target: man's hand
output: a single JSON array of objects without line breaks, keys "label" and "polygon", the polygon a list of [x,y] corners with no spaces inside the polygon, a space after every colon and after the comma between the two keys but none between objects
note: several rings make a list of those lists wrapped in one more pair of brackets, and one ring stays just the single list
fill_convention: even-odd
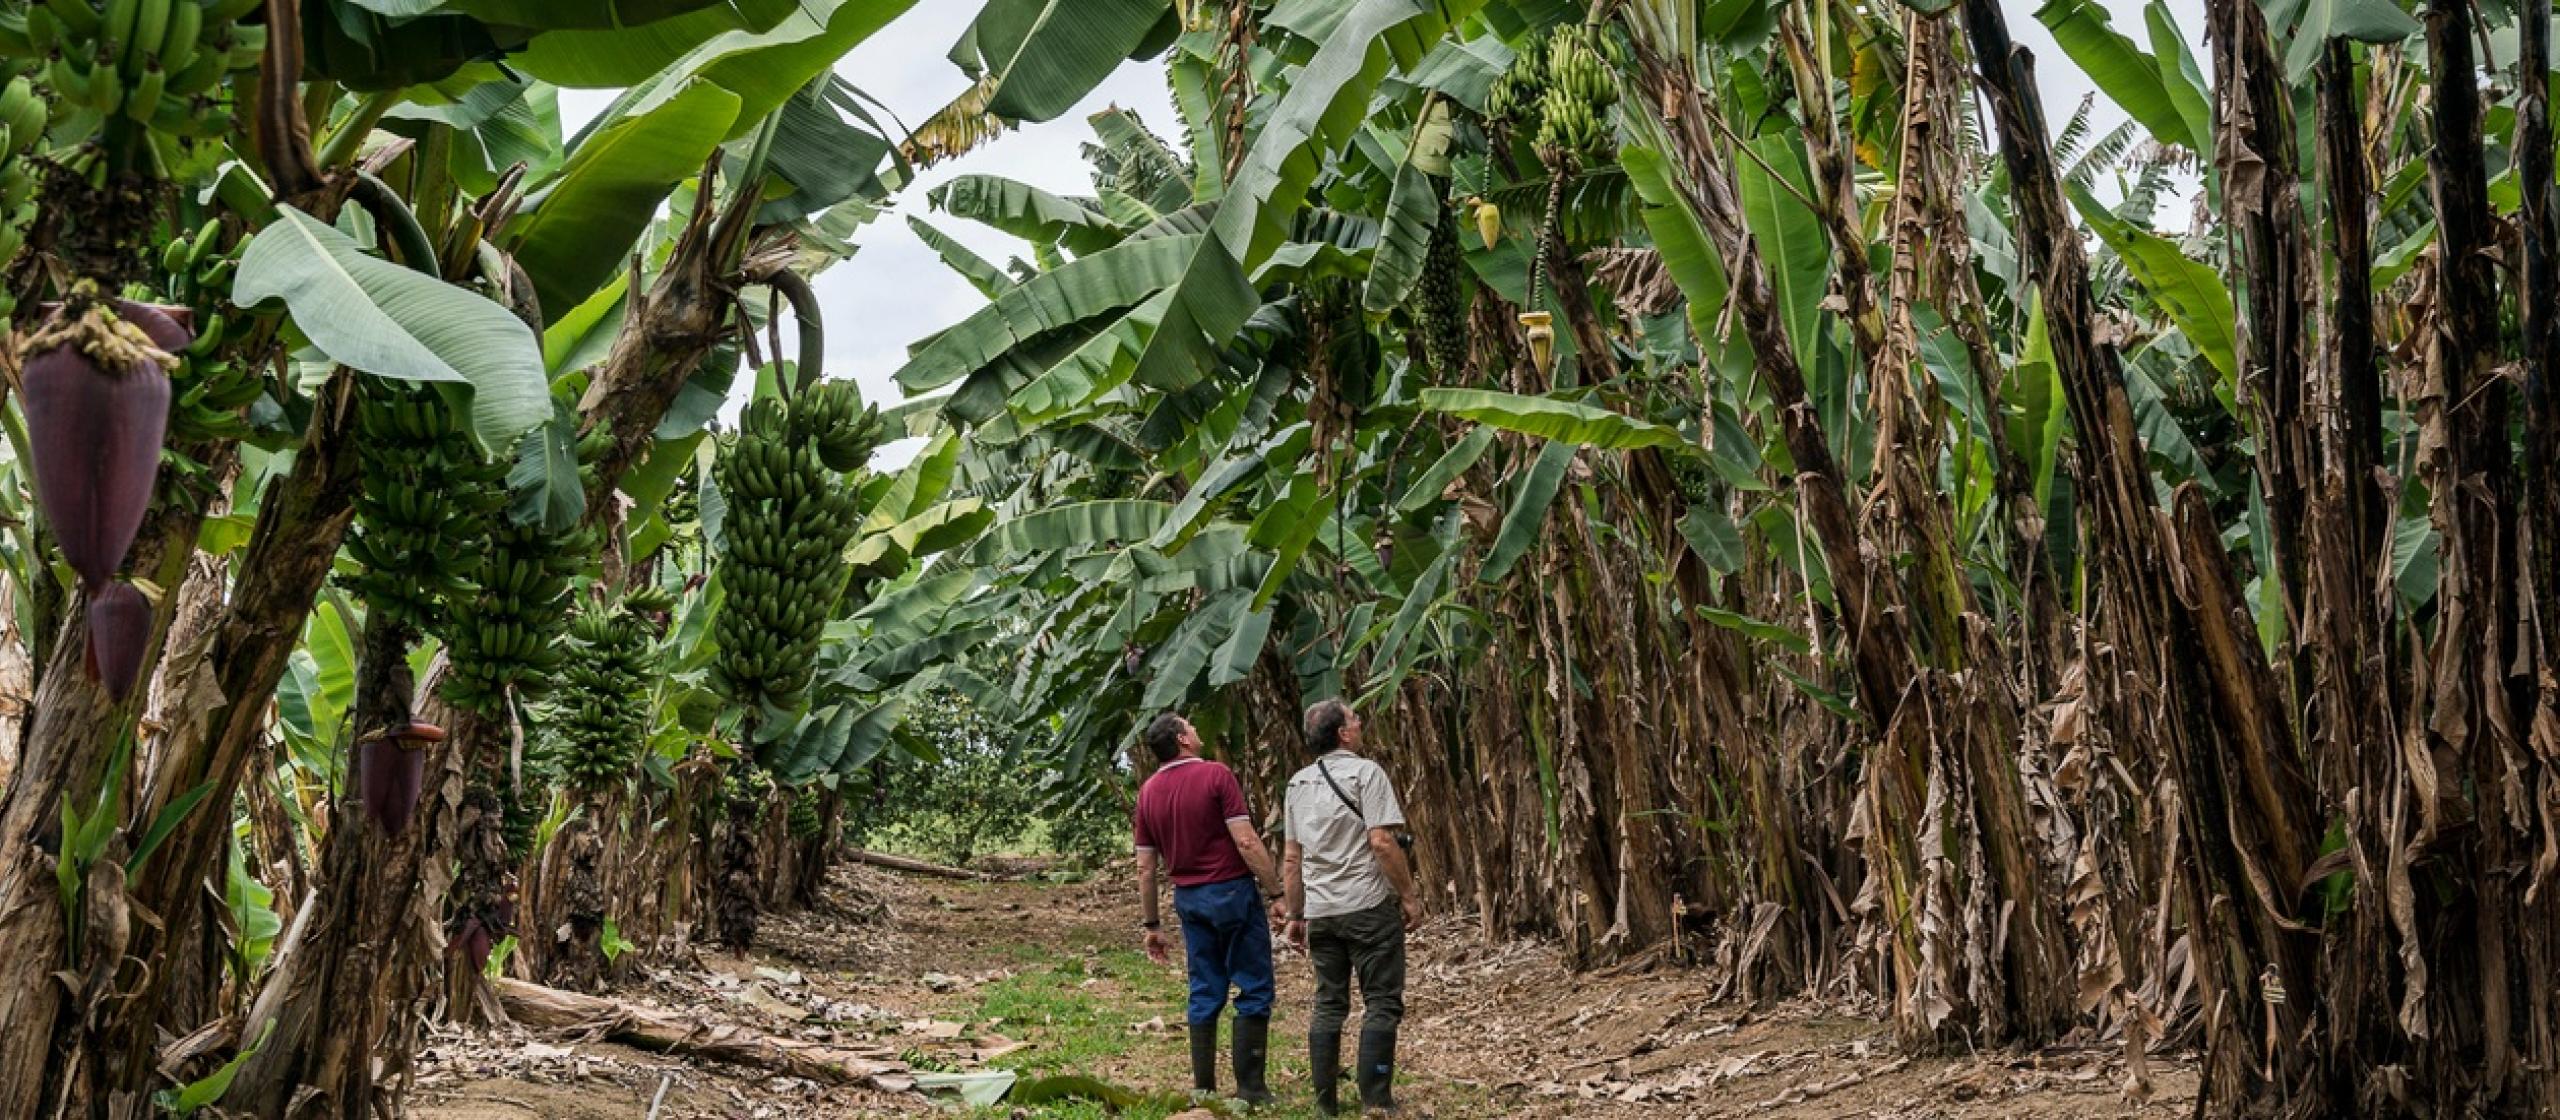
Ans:
[{"label": "man's hand", "polygon": [[1143,941],[1144,951],[1150,960],[1161,965],[1170,963],[1170,941],[1160,929],[1149,929],[1144,932]]},{"label": "man's hand", "polygon": [[1401,905],[1404,927],[1408,932],[1418,929],[1423,920],[1423,910],[1419,897],[1408,895],[1402,899]]},{"label": "man's hand", "polygon": [[1308,924],[1304,919],[1285,921],[1285,941],[1303,953],[1308,952]]},{"label": "man's hand", "polygon": [[1268,913],[1270,921],[1273,925],[1285,925],[1289,920],[1288,916],[1289,912],[1286,897],[1273,897],[1269,903]]}]

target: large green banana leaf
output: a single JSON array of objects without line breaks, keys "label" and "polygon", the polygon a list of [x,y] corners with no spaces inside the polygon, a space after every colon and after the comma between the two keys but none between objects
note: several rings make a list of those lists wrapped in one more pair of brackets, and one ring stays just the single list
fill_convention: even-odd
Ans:
[{"label": "large green banana leaf", "polygon": [[1217,653],[1230,638],[1249,609],[1250,593],[1239,587],[1213,594],[1197,608],[1187,611],[1169,638],[1153,654],[1147,667],[1149,677],[1140,710],[1152,712],[1172,709],[1181,705]]},{"label": "large green banana leaf", "polygon": [[795,0],[541,0],[537,4],[516,0],[346,0],[353,5],[392,19],[406,19],[433,14],[465,15],[493,25],[540,30],[575,29],[627,29],[675,17],[699,14],[705,27],[717,23],[758,31],[772,26],[796,9]]},{"label": "large green banana leaf", "polygon": [[1137,543],[1151,538],[1170,519],[1174,506],[1160,501],[1117,499],[1069,503],[1022,514],[1000,524],[982,541],[978,555],[983,560],[1038,551],[1098,547],[1114,542]]},{"label": "large green banana leaf", "polygon": [[1827,317],[1820,306],[1827,295],[1832,251],[1819,219],[1807,201],[1813,197],[1809,174],[1805,170],[1800,136],[1784,131],[1772,131],[1749,142],[1754,155],[1734,161],[1745,220],[1776,293],[1787,334],[1801,363],[1812,373]]},{"label": "large green banana leaf", "polygon": [[[1290,221],[1302,207],[1327,154],[1347,142],[1364,120],[1370,97],[1393,65],[1410,67],[1419,63],[1449,30],[1481,6],[1483,0],[1355,0],[1340,9],[1339,19],[1325,24],[1317,51],[1290,78],[1285,94],[1263,122],[1222,202],[1216,226],[1221,242],[1250,272],[1286,239]],[[1323,14],[1323,5],[1303,5],[1311,15]]]},{"label": "large green banana leaf", "polygon": [[813,711],[794,725],[788,733],[764,745],[760,752],[765,765],[783,785],[797,785],[825,775],[848,776],[870,763],[888,743],[903,713],[903,699],[893,698],[864,710],[847,703]]},{"label": "large green banana leaf", "polygon": [[2343,37],[2374,44],[2395,44],[2419,33],[2422,26],[2393,0],[2260,0],[2267,7],[2269,23],[2287,29],[2285,63],[2288,79],[2299,83],[2318,60],[2328,38]]},{"label": "large green banana leaf", "polygon": [[288,205],[279,207],[277,220],[258,233],[243,251],[230,299],[244,308],[272,299],[282,299],[294,324],[329,359],[367,374],[408,381],[457,383],[471,387],[472,434],[486,452],[497,454],[513,448],[519,436],[551,416],[550,395],[539,338],[511,312],[485,297],[417,271],[368,255],[346,234]]},{"label": "large green banana leaf", "polygon": [[1143,46],[1174,13],[1170,0],[989,0],[952,52],[952,60],[973,78],[994,77],[996,86],[987,103],[988,113],[1015,121],[1049,121],[1065,113]]},{"label": "large green banana leaf", "polygon": [[1416,478],[1398,502],[1396,508],[1401,513],[1412,514],[1438,501],[1448,486],[1477,462],[1489,447],[1498,429],[1490,424],[1479,424],[1451,446]]},{"label": "large green banana leaf", "polygon": [[1479,583],[1499,584],[1540,535],[1549,509],[1561,487],[1569,467],[1578,450],[1573,443],[1555,442],[1547,444],[1529,469],[1497,533],[1495,543],[1478,572]]},{"label": "large green banana leaf", "polygon": [[793,12],[764,31],[740,30],[729,16],[706,11],[617,30],[561,31],[542,34],[509,62],[524,72],[568,88],[628,89],[620,101],[644,108],[671,95],[666,88],[698,76],[737,94],[741,102],[732,136],[749,130],[816,76],[827,71],[850,50],[911,7],[916,0],[793,0]]},{"label": "large green banana leaf", "polygon": [[861,528],[866,532],[884,530],[923,512],[948,492],[966,444],[956,433],[947,431],[934,437],[924,450],[895,476],[889,488],[875,505]]},{"label": "large green banana leaf", "polygon": [[1677,430],[1648,421],[1636,419],[1599,406],[1554,398],[1466,388],[1429,388],[1418,394],[1420,407],[1507,430],[1573,444],[1619,450],[1650,447],[1676,449],[1690,446]]},{"label": "large green banana leaf", "polygon": [[975,569],[961,568],[929,575],[898,591],[877,597],[855,619],[867,625],[874,640],[888,642],[913,640],[921,634],[929,620],[942,614],[980,581],[981,573]]},{"label": "large green banana leaf", "polygon": [[972,220],[1036,244],[1055,244],[1079,256],[1094,253],[1118,243],[1128,233],[1106,214],[1084,200],[1062,197],[1010,178],[986,174],[964,174],[928,191],[928,198],[937,209],[955,216]]},{"label": "large green banana leaf", "polygon": [[2174,61],[2149,55],[2111,26],[2107,6],[2094,0],[2047,0],[2035,13],[2065,53],[2111,99],[2158,139],[2201,153],[2211,152],[2210,135],[2198,132],[2188,109],[2203,102],[2203,93],[2189,85]]},{"label": "large green banana leaf", "polygon": [[2237,376],[2237,323],[2230,292],[2218,273],[2210,266],[2188,257],[2169,240],[2118,217],[2087,192],[2073,187],[2069,192],[2075,207],[2099,238],[2123,260],[2128,271],[2221,375],[2227,387]]},{"label": "large green banana leaf", "polygon": [[626,269],[628,253],[676,185],[700,172],[708,156],[727,136],[741,109],[739,96],[708,81],[688,80],[651,110],[611,118],[582,137],[557,178],[529,200],[529,209],[508,227],[509,246],[533,280],[547,317],[564,315]]},{"label": "large green banana leaf", "polygon": [[991,299],[1018,282],[1015,278],[939,229],[917,217],[910,215],[905,219],[911,231],[938,255],[940,259],[966,280],[984,296]]},{"label": "large green banana leaf", "polygon": [[1161,390],[1180,390],[1192,386],[1218,364],[1219,349],[1239,331],[1262,302],[1243,269],[1218,238],[1202,237],[1181,277],[1165,301],[1161,317],[1129,376],[1138,384]]},{"label": "large green banana leaf", "polygon": [[1177,295],[1173,288],[1155,294],[1014,391],[1005,402],[1013,418],[1024,426],[1038,426],[1108,409],[1104,401],[1125,395],[1114,393],[1132,378],[1147,340],[1163,321]]},{"label": "large green banana leaf", "polygon": [[937,388],[984,368],[1036,335],[1131,306],[1180,280],[1200,242],[1198,237],[1159,239],[1113,247],[1029,279],[921,347],[895,377],[911,393]]},{"label": "large green banana leaf", "polygon": [[1252,607],[1257,611],[1267,609],[1329,518],[1320,515],[1329,509],[1330,497],[1310,470],[1292,478],[1280,499],[1265,507],[1250,527],[1249,540],[1270,550],[1276,557],[1259,585]]}]

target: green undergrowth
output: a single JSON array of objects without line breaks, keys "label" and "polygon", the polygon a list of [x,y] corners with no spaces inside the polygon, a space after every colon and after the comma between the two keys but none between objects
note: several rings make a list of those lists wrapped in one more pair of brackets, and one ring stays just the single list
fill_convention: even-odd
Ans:
[{"label": "green undergrowth", "polygon": [[[949,1011],[986,1031],[1034,1044],[1031,1048],[993,1060],[991,1066],[1020,1074],[1014,1097],[999,1105],[952,1112],[969,1120],[1008,1120],[1017,1116],[1051,1120],[1160,1120],[1199,1106],[1188,1101],[1188,1046],[1183,1020],[1186,989],[1180,969],[1155,965],[1133,949],[1071,936],[1058,943],[1005,946],[999,953],[1015,967],[1013,975],[972,992],[973,1003]],[[1287,985],[1273,1019],[1268,1079],[1278,1102],[1249,1114],[1227,1101],[1206,1105],[1219,1116],[1303,1120],[1315,1118],[1304,1050],[1305,1008],[1290,1006]],[[1398,1089],[1408,1104],[1426,1103],[1442,1118],[1493,1117],[1505,1111],[1478,1090],[1407,1082]],[[1116,1099],[1107,1102],[1084,1096],[1041,1102],[1021,1100],[1041,1080],[1089,1077]],[[1233,1091],[1232,1071],[1222,1030],[1219,1073],[1222,1090]]]},{"label": "green undergrowth", "polygon": [[[1074,1098],[1028,1105],[1015,1101],[965,1112],[973,1120],[997,1120],[1018,1115],[1063,1120],[1158,1120],[1197,1106],[1187,1101],[1188,1049],[1183,1025],[1184,983],[1180,970],[1155,965],[1134,949],[1063,946],[1013,946],[1005,955],[1018,962],[1014,976],[979,989],[969,1019],[1001,1035],[1035,1044],[1029,1049],[997,1059],[992,1066],[1017,1071],[1026,1085],[1058,1075],[1089,1077],[1136,1097],[1116,1103]],[[1303,1051],[1303,1018],[1284,1008],[1274,1017],[1270,1079],[1281,1102],[1251,1115],[1287,1120],[1313,1116]],[[1222,1087],[1233,1089],[1223,1037],[1219,1070]],[[1243,1115],[1242,1110],[1220,1104],[1222,1115]]]}]

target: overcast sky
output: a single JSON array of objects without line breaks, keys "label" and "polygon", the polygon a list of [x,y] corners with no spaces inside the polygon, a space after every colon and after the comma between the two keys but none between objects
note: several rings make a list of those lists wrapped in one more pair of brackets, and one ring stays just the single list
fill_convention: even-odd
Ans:
[{"label": "overcast sky", "polygon": [[[1125,64],[1080,105],[1055,121],[1010,132],[963,158],[928,169],[893,201],[889,212],[857,234],[858,255],[824,273],[815,284],[827,312],[829,374],[857,379],[868,399],[889,403],[901,397],[893,376],[904,361],[908,344],[959,321],[984,303],[983,299],[908,229],[904,215],[917,214],[998,264],[1027,251],[1023,243],[991,230],[932,212],[926,191],[962,173],[988,173],[1014,178],[1063,195],[1089,193],[1092,185],[1078,146],[1093,137],[1084,119],[1109,105],[1132,110],[1159,134],[1179,145],[1180,129],[1159,62]],[[939,0],[917,5],[846,57],[838,71],[913,126],[963,91],[969,82],[945,56],[982,4]],[[2034,18],[2030,0],[2007,0],[2012,34],[2035,55],[2051,122],[2057,129],[2092,87]],[[612,99],[607,91],[562,91],[563,124],[571,133]],[[2202,0],[2166,0],[2204,64]],[[2134,0],[2106,0],[2118,27],[2142,43],[2142,5]],[[2096,111],[2103,128],[2125,119],[2121,111],[2101,97]],[[902,462],[913,452],[910,444],[885,451],[880,466]]]}]

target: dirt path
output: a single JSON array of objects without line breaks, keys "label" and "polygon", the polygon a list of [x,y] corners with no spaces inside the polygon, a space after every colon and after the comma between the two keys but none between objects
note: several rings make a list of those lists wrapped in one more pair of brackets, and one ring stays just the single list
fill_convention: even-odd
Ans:
[{"label": "dirt path", "polygon": [[[2111,1050],[1913,1060],[1894,1053],[1888,1032],[1872,1021],[1793,1006],[1752,1011],[1712,1001],[1712,976],[1700,971],[1632,969],[1574,976],[1540,944],[1484,945],[1457,922],[1440,922],[1417,937],[1401,1093],[1412,1115],[1450,1120],[1490,1117],[1899,1117],[1959,1120],[2181,1116],[2192,1110],[2194,1078],[2186,1064],[2154,1058],[2148,1103],[2127,1102],[2125,1066]],[[957,883],[846,869],[831,886],[829,911],[775,919],[755,961],[710,954],[685,967],[651,971],[616,996],[903,1058],[921,1071],[1081,1074],[1144,1093],[1167,1094],[1187,1084],[1179,972],[1151,965],[1135,952],[1135,902],[1126,883]],[[428,1120],[637,1120],[665,1085],[660,1118],[855,1117],[918,1115],[1099,1118],[1109,1113],[1093,1102],[962,1111],[954,1097],[823,1086],[742,1069],[695,1064],[612,1045],[515,1033],[496,1038],[443,1037],[423,1064],[417,1115]],[[1273,1076],[1284,1119],[1310,1115],[1299,1046],[1311,981],[1302,957],[1282,961]],[[1178,1109],[1157,1100],[1117,1114],[1157,1120]]]}]

